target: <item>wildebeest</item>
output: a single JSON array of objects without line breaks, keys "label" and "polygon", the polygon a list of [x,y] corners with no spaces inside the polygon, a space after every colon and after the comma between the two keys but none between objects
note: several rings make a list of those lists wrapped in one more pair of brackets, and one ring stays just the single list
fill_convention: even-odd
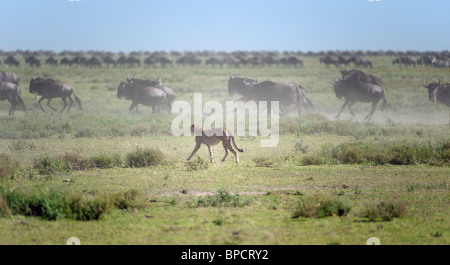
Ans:
[{"label": "wildebeest", "polygon": [[348,63],[352,62],[356,65],[354,66],[364,66],[366,68],[370,67],[371,68],[373,67],[372,62],[369,60],[368,59],[357,56],[351,56],[347,61]]},{"label": "wildebeest", "polygon": [[45,62],[45,64],[52,65],[56,65],[58,64],[58,60],[56,59],[52,56],[48,58],[47,58]]},{"label": "wildebeest", "polygon": [[101,68],[102,66],[102,62],[98,57],[94,56],[93,56],[84,62],[86,66],[95,68],[96,67]]},{"label": "wildebeest", "polygon": [[81,100],[76,96],[74,88],[70,84],[62,82],[57,82],[51,79],[44,79],[37,77],[32,77],[30,83],[29,92],[37,96],[41,96],[38,102],[39,106],[44,113],[45,111],[40,102],[45,99],[48,99],[47,106],[55,111],[57,111],[56,109],[49,105],[53,98],[61,98],[64,104],[63,108],[61,109],[60,113],[62,113],[67,106],[66,98],[70,99],[70,104],[67,111],[69,112],[73,104],[72,95],[73,94],[78,105],[80,109],[82,109]]},{"label": "wildebeest", "polygon": [[138,105],[140,104],[152,107],[152,113],[160,113],[162,104],[168,104],[167,98],[165,93],[162,89],[151,86],[147,86],[139,85],[138,82],[125,82],[121,81],[118,88],[117,97],[120,99],[128,99],[132,101],[132,103],[128,110],[132,111],[135,107],[138,113]]},{"label": "wildebeest", "polygon": [[13,65],[17,67],[20,66],[20,61],[13,56],[14,55],[9,55],[4,61],[5,64],[10,66]]},{"label": "wildebeest", "polygon": [[355,70],[351,69],[353,70],[343,70],[339,71],[342,73],[342,78],[345,80],[358,80],[364,82],[375,84],[381,87],[382,87],[382,80],[381,76],[374,74],[367,74],[359,70]]},{"label": "wildebeest", "polygon": [[248,101],[253,100],[258,102],[261,101],[279,101],[280,107],[285,113],[286,108],[293,104],[297,107],[299,116],[302,108],[313,109],[313,104],[306,96],[306,91],[302,86],[293,84],[277,83],[270,81],[264,81],[259,83],[254,80],[232,76],[231,75],[228,84],[229,94],[238,93],[243,95],[243,100]]},{"label": "wildebeest", "polygon": [[352,116],[355,116],[351,108],[352,105],[357,102],[368,102],[372,103],[372,107],[370,112],[363,120],[369,121],[373,115],[376,109],[377,102],[381,99],[383,99],[383,109],[385,108],[386,104],[385,92],[383,88],[375,84],[363,82],[358,80],[341,80],[334,78],[334,89],[336,97],[339,98],[345,97],[345,101],[339,112],[335,118],[338,119],[340,116],[344,108],[348,105],[348,107]]},{"label": "wildebeest", "polygon": [[[424,87],[428,89],[429,99],[429,100],[434,102],[435,103],[440,102],[444,104],[448,107],[450,107],[450,83],[442,84],[440,82],[428,82],[428,79]],[[450,124],[450,113],[449,115],[449,126]]]},{"label": "wildebeest", "polygon": [[205,65],[212,65],[214,67],[217,65],[219,65],[222,69],[225,62],[223,59],[220,59],[216,57],[211,57],[205,60]]},{"label": "wildebeest", "polygon": [[0,81],[0,101],[7,100],[11,103],[11,107],[9,111],[9,115],[13,115],[16,107],[18,104],[22,106],[23,109],[26,113],[26,108],[24,103],[21,97],[21,93],[20,88],[16,84],[9,82]]},{"label": "wildebeest", "polygon": [[32,56],[27,57],[25,60],[26,63],[28,64],[32,67],[37,66],[35,67],[39,67],[41,66],[41,62],[40,58],[36,57],[32,55]]},{"label": "wildebeest", "polygon": [[339,67],[339,59],[337,57],[333,56],[325,56],[327,57],[323,57],[319,59],[320,63],[323,63],[327,65],[325,66],[330,66],[328,65],[333,64],[337,67]]},{"label": "wildebeest", "polygon": [[163,102],[163,104],[159,107],[167,107],[169,113],[171,113],[171,110],[172,104],[176,97],[176,93],[170,88],[166,86],[163,85],[162,82],[161,78],[159,78],[158,82],[153,81],[149,80],[138,79],[134,77],[130,78],[128,75],[127,80],[127,84],[131,85],[135,85],[138,90],[140,86],[140,88],[151,87],[157,88],[163,90],[166,95],[167,102]]},{"label": "wildebeest", "polygon": [[407,57],[401,56],[403,57],[399,57],[395,58],[392,62],[392,65],[397,64],[400,66],[403,65],[406,67],[410,66],[408,65],[413,65],[415,68],[417,65],[417,60],[413,58]]},{"label": "wildebeest", "polygon": [[11,72],[5,72],[1,70],[0,71],[0,81],[9,82],[16,84],[18,86],[19,86],[20,80],[20,76],[15,73]]}]

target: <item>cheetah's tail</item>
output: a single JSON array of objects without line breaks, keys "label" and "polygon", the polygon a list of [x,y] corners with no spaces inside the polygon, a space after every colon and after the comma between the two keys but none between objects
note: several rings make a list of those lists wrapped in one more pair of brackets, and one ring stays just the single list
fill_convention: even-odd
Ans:
[{"label": "cheetah's tail", "polygon": [[235,141],[235,140],[234,136],[230,136],[230,137],[235,148],[240,152],[244,152],[244,149],[240,149],[237,145]]}]

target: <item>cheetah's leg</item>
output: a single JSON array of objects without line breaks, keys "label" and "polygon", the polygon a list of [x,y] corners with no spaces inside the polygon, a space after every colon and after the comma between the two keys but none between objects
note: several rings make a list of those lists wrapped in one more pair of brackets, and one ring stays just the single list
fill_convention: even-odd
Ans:
[{"label": "cheetah's leg", "polygon": [[201,145],[201,144],[202,143],[198,142],[195,147],[191,154],[187,159],[188,162],[192,157],[199,149]]},{"label": "cheetah's leg", "polygon": [[222,160],[220,161],[223,162],[224,162],[228,155],[229,154],[228,149],[225,143],[226,142],[222,142],[225,152],[225,154]]},{"label": "cheetah's leg", "polygon": [[210,156],[211,162],[214,162],[214,156],[212,148],[212,146],[208,146]]},{"label": "cheetah's leg", "polygon": [[229,150],[233,153],[236,159],[236,163],[239,163],[239,157],[236,151],[230,146],[229,145]]}]

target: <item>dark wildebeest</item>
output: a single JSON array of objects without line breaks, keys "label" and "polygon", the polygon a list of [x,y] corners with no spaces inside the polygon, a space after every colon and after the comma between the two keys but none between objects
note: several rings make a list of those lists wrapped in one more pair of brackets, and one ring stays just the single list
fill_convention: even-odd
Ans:
[{"label": "dark wildebeest", "polygon": [[21,93],[20,89],[17,84],[16,84],[9,82],[0,81],[0,101],[7,100],[11,103],[11,107],[9,111],[9,115],[13,115],[15,109],[18,103],[20,105],[26,113],[26,107],[21,97]]},{"label": "dark wildebeest", "polygon": [[103,62],[107,65],[108,69],[110,65],[111,65],[115,66],[116,64],[116,60],[111,56],[110,55],[106,56],[103,60]]},{"label": "dark wildebeest", "polygon": [[127,84],[131,85],[135,85],[137,88],[139,87],[143,88],[148,87],[152,87],[157,88],[163,90],[166,95],[167,102],[163,102],[162,106],[159,108],[166,107],[169,113],[171,113],[171,110],[172,104],[176,97],[176,93],[170,88],[162,85],[162,81],[160,77],[158,81],[158,82],[147,80],[138,79],[134,77],[130,78],[128,75],[127,80]]},{"label": "dark wildebeest", "polygon": [[97,68],[101,68],[102,66],[102,62],[98,57],[94,56],[92,56],[92,57],[87,60],[86,59],[85,65],[89,67]]},{"label": "dark wildebeest", "polygon": [[211,57],[205,60],[205,65],[212,65],[214,67],[217,65],[219,65],[222,69],[225,62],[223,59],[220,59],[216,57]]},{"label": "dark wildebeest", "polygon": [[70,104],[67,111],[69,112],[73,104],[71,96],[73,94],[78,105],[80,109],[82,109],[81,100],[76,96],[74,88],[70,85],[66,83],[62,82],[57,82],[51,79],[44,79],[37,77],[35,79],[33,76],[30,82],[29,92],[37,96],[41,96],[41,99],[39,99],[38,103],[42,111],[45,112],[41,104],[41,100],[48,99],[47,106],[55,111],[57,111],[56,109],[49,105],[53,98],[61,98],[64,104],[63,108],[61,109],[60,113],[62,113],[67,106],[66,98],[70,99]]},{"label": "dark wildebeest", "polygon": [[31,56],[26,58],[25,61],[28,64],[32,67],[37,66],[35,67],[39,67],[41,66],[41,62],[40,58],[36,57],[33,55]]},{"label": "dark wildebeest", "polygon": [[375,84],[381,87],[382,87],[382,80],[381,76],[374,74],[366,74],[363,72],[359,70],[342,70],[340,71],[342,74],[342,78],[345,80],[358,80],[363,82]]},{"label": "dark wildebeest", "polygon": [[357,56],[351,56],[347,61],[348,63],[352,62],[356,65],[354,66],[364,66],[366,68],[370,67],[371,68],[373,67],[372,62],[369,60],[368,59]]},{"label": "dark wildebeest", "polygon": [[16,84],[18,86],[19,86],[20,80],[20,76],[15,73],[11,72],[5,72],[1,70],[0,71],[0,81],[9,82]]},{"label": "dark wildebeest", "polygon": [[58,64],[58,60],[56,59],[52,56],[48,58],[47,58],[45,62],[45,64],[50,65],[56,65]]},{"label": "dark wildebeest", "polygon": [[130,56],[126,61],[130,68],[131,67],[135,67],[135,65],[139,66],[140,68],[141,64],[141,61],[139,59],[132,56]]},{"label": "dark wildebeest", "polygon": [[173,59],[172,59],[165,57],[161,57],[159,61],[162,67],[167,67],[165,66],[170,65],[172,68],[173,66]]},{"label": "dark wildebeest", "polygon": [[[434,81],[429,83],[427,79],[425,87],[424,85],[424,87],[428,89],[429,99],[429,100],[434,102],[435,103],[440,102],[444,104],[448,107],[450,107],[450,83],[442,84],[440,83],[440,79],[438,83]],[[449,126],[450,124],[450,113],[449,115]]]},{"label": "dark wildebeest", "polygon": [[128,110],[132,111],[135,107],[138,113],[138,105],[140,104],[152,107],[152,113],[160,113],[162,103],[163,104],[168,104],[167,98],[165,93],[162,89],[151,86],[144,86],[140,85],[136,82],[130,83],[121,81],[118,90],[117,97],[120,99],[128,99],[132,101],[132,103]]},{"label": "dark wildebeest", "polygon": [[[248,101],[253,100],[258,102],[261,101],[279,101],[279,105],[283,112],[286,112],[286,108],[293,104],[295,104],[298,110],[298,114],[301,115],[301,108],[305,107],[308,109],[313,109],[312,103],[306,96],[306,92],[302,86],[293,84],[277,83],[270,81],[264,81],[259,83],[254,80],[236,77],[231,74],[228,84],[229,94],[239,93],[244,97],[240,100]],[[270,111],[270,103],[268,106],[268,111]]]},{"label": "dark wildebeest", "polygon": [[327,56],[319,59],[320,63],[324,63],[327,66],[331,65],[329,64],[333,64],[337,67],[339,67],[339,59],[337,57],[333,56]]},{"label": "dark wildebeest", "polygon": [[341,80],[334,78],[334,90],[337,98],[345,97],[345,101],[339,112],[335,118],[338,119],[340,116],[344,108],[349,104],[348,107],[352,116],[355,116],[351,108],[352,105],[357,102],[372,102],[372,107],[370,113],[363,120],[369,121],[376,109],[377,102],[381,99],[383,99],[383,110],[386,105],[385,92],[383,88],[377,85],[370,83],[363,82],[358,80]]},{"label": "dark wildebeest", "polygon": [[14,55],[9,55],[4,61],[5,64],[11,66],[11,65],[15,65],[16,67],[20,66],[20,61],[13,56]]}]

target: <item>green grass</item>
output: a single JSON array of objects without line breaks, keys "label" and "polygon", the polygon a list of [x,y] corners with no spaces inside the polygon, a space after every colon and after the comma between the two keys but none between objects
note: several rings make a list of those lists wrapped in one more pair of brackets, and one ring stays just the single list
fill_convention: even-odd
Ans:
[{"label": "green grass", "polygon": [[[366,124],[361,120],[369,111],[369,104],[358,103],[353,106],[356,117],[352,119],[346,108],[340,121],[333,120],[343,101],[336,99],[332,90],[332,77],[340,75],[337,68],[320,65],[317,57],[305,57],[305,68],[193,68],[176,66],[172,68],[94,69],[44,66],[39,69],[24,67],[15,69],[22,77],[21,87],[24,100],[29,108],[28,115],[17,109],[15,116],[7,116],[8,104],[0,101],[0,187],[5,195],[0,197],[0,244],[64,244],[68,238],[75,236],[84,244],[366,244],[367,239],[374,236],[380,238],[382,244],[449,244],[449,144],[448,108],[430,103],[423,85],[425,80],[440,77],[443,83],[450,77],[448,69],[403,68],[393,67],[388,56],[373,58],[374,68],[366,71],[382,75],[389,107],[383,112],[376,110],[372,122]],[[231,154],[225,162],[210,163],[208,149],[203,145],[191,162],[185,162],[195,145],[194,137],[173,137],[169,128],[175,115],[150,115],[150,108],[141,106],[139,115],[128,111],[131,102],[117,99],[116,90],[120,81],[130,74],[155,80],[159,77],[177,93],[177,99],[192,102],[194,92],[203,92],[203,103],[210,99],[222,102],[240,97],[228,95],[227,82],[230,72],[253,78],[303,84],[317,111],[300,116],[290,115],[281,119],[279,145],[273,148],[260,147],[261,137],[236,136],[237,145],[245,150],[240,156],[240,163],[236,164]],[[83,103],[84,111],[74,108],[69,113],[42,112],[28,92],[28,80],[36,73],[72,84]],[[223,148],[219,145],[214,147],[216,158],[223,155]],[[51,104],[58,108],[63,107],[58,99]],[[27,210],[26,205],[32,205],[35,211]]]}]

